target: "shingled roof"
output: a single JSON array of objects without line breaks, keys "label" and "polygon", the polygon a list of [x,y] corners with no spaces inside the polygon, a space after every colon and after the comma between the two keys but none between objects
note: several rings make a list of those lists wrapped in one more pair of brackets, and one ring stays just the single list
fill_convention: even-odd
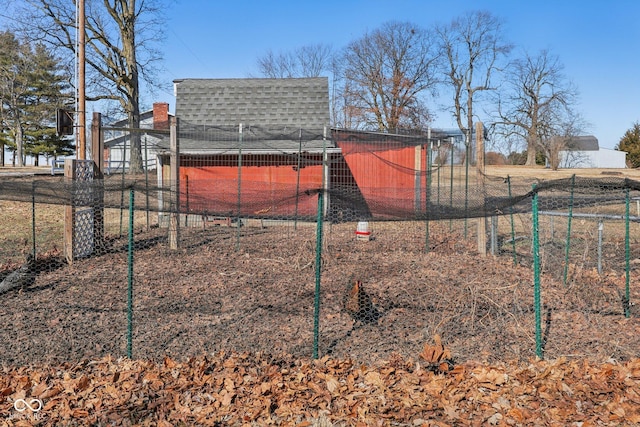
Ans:
[{"label": "shingled roof", "polygon": [[238,148],[239,126],[243,127],[243,149],[259,151],[298,151],[301,144],[304,151],[321,149],[324,143],[323,138],[325,127],[329,126],[329,102],[328,79],[324,77],[313,78],[269,79],[259,78],[237,79],[183,79],[174,81],[176,89],[176,115],[180,120],[180,143],[182,152],[215,151]]},{"label": "shingled roof", "polygon": [[599,144],[598,140],[595,136],[591,135],[586,135],[584,136],[574,136],[568,139],[566,147],[570,151],[599,151]]}]

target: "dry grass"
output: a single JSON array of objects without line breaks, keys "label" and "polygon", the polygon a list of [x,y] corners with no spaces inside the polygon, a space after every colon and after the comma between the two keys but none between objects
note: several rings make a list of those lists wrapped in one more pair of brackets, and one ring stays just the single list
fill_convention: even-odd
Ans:
[{"label": "dry grass", "polygon": [[628,169],[592,168],[570,169],[560,169],[556,171],[540,166],[533,167],[521,166],[487,166],[485,173],[490,176],[503,177],[509,176],[514,177],[519,177],[543,180],[551,180],[571,177],[574,173],[578,177],[601,178],[605,178],[614,176],[619,177],[625,177],[633,179],[640,179],[640,169]]},{"label": "dry grass", "polygon": [[[9,258],[21,259],[24,253],[32,250],[32,206],[28,203],[0,200],[0,235],[3,240],[0,251],[5,264]],[[502,178],[511,177],[517,179],[520,184],[542,180],[552,180],[571,177],[574,173],[577,177],[598,178],[625,177],[640,181],[640,169],[561,169],[556,171],[540,166],[535,167],[515,166],[487,166],[485,172],[488,177]],[[38,252],[46,252],[63,246],[64,207],[56,205],[37,205],[36,210],[36,243]],[[51,177],[49,167],[30,167],[24,168],[0,167],[0,179],[14,179],[15,174],[24,174],[25,179],[61,179]],[[106,234],[112,236],[120,236],[127,227],[127,214],[113,209],[105,212]],[[541,221],[542,229],[561,231],[567,219],[557,218],[551,219],[543,217]],[[515,217],[515,232],[529,234],[531,227],[530,215]],[[576,220],[572,225],[575,232],[593,232],[595,221]],[[441,186],[445,192],[449,189],[451,172],[450,168],[444,167],[440,170]],[[136,229],[142,229],[156,224],[147,222],[146,212],[136,212]],[[598,213],[611,213],[620,215],[624,213],[624,205],[597,207]],[[610,222],[606,226],[609,236],[613,232],[621,236],[624,232],[622,223]],[[464,167],[455,167],[453,172],[454,182],[459,183],[464,182]],[[474,185],[476,178],[476,169],[470,167],[470,183]],[[633,204],[631,215],[640,215],[640,205]],[[500,226],[506,231],[509,227]],[[435,176],[432,185],[436,185]],[[151,215],[152,220],[157,215]],[[634,229],[638,227],[633,223]]]}]

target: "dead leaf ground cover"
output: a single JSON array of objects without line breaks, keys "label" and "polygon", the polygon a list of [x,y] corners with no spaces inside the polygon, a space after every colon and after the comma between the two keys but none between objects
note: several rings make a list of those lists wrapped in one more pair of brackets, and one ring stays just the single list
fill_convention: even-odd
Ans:
[{"label": "dead leaf ground cover", "polygon": [[[114,360],[110,358],[34,368],[4,369],[0,382],[0,392],[6,403],[0,409],[1,425],[255,426],[262,425],[330,426],[456,426],[512,425],[632,426],[640,424],[640,363],[637,359],[621,363],[591,363],[585,360],[538,361],[525,364],[493,364],[463,363],[444,375],[424,369],[421,360],[406,360],[396,357],[376,366],[325,357],[318,361],[284,356],[277,359],[259,354],[220,353],[179,362],[167,358],[157,363],[146,360]],[[35,399],[43,401],[42,410],[36,413],[17,413],[11,403],[17,399]]]},{"label": "dead leaf ground cover", "polygon": [[[322,253],[317,337],[318,353],[373,363],[397,353],[407,358],[419,354],[424,343],[438,333],[458,360],[527,360],[535,356],[535,324],[533,274],[530,266],[514,266],[510,256],[482,258],[475,254],[473,244],[459,235],[431,227],[431,251],[425,254],[423,224],[415,224],[394,235],[394,223],[377,229],[376,238],[368,242],[356,241],[351,224],[328,227]],[[243,228],[238,248],[237,231],[234,227],[215,227],[205,230],[183,230],[183,247],[177,251],[168,250],[163,228],[137,234],[132,279],[132,355],[161,360],[165,355],[178,359],[221,351],[267,351],[309,358],[313,354],[316,288],[314,228]],[[126,238],[111,240],[107,253],[66,265],[55,252],[39,259],[39,272],[32,287],[4,294],[0,322],[11,326],[0,331],[0,359],[5,364],[24,364],[125,355],[128,314],[128,261]],[[638,355],[640,340],[637,305],[630,306],[630,318],[625,318],[620,293],[624,288],[624,273],[610,271],[600,275],[590,270],[576,271],[568,287],[549,274],[542,277],[541,310],[545,358],[580,357],[598,360],[627,360]],[[375,323],[357,322],[346,311],[343,302],[353,280],[360,280],[381,314]],[[631,302],[640,298],[637,286],[632,286]],[[631,271],[631,283],[637,283],[638,270]]]}]

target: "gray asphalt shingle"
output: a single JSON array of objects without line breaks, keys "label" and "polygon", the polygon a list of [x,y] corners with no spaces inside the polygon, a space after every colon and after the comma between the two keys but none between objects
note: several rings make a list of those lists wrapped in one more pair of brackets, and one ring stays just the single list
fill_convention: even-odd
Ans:
[{"label": "gray asphalt shingle", "polygon": [[298,148],[300,140],[300,129],[303,129],[303,145],[309,150],[321,148],[323,143],[322,138],[324,130],[330,124],[328,77],[312,78],[272,79],[259,78],[239,79],[186,79],[174,81],[176,88],[176,116],[180,119],[181,139],[181,151],[233,149],[238,147],[234,134],[241,123],[246,134],[243,141],[244,148],[258,150],[281,150],[290,151]]}]

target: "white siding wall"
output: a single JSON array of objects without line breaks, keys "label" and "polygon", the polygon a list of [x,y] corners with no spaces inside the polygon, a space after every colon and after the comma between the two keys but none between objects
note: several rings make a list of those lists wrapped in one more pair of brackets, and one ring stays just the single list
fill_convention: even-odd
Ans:
[{"label": "white siding wall", "polygon": [[[106,149],[108,151],[104,153],[105,169],[106,174],[122,172],[123,162],[123,158],[125,158],[125,168],[128,168],[130,160],[130,140],[126,141],[126,154],[124,144],[116,144]],[[158,139],[151,135],[147,135],[146,138],[148,162],[147,168],[151,169],[155,168],[155,161],[157,153],[153,148]],[[141,129],[153,129],[153,117],[151,117],[141,120],[140,125]],[[107,141],[112,138],[117,138],[123,135],[123,132],[110,131],[105,133],[105,138]],[[143,168],[145,160],[145,140],[143,136],[142,146]]]},{"label": "white siding wall", "polygon": [[626,152],[604,148],[600,148],[599,151],[560,151],[560,168],[626,168]]}]

